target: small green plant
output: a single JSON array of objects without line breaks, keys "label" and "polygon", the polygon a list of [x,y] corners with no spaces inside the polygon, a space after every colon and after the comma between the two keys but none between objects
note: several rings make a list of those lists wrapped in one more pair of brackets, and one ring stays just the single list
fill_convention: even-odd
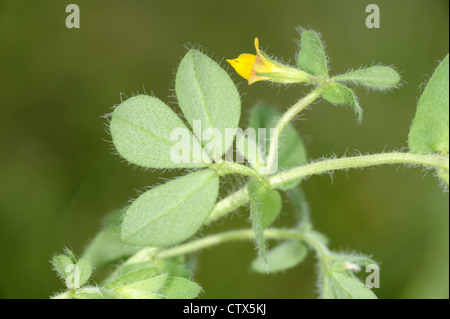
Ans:
[{"label": "small green plant", "polygon": [[[118,153],[130,163],[144,168],[161,169],[188,169],[185,175],[144,192],[126,208],[110,215],[105,225],[78,259],[69,249],[52,259],[53,267],[66,284],[67,290],[52,298],[196,298],[202,290],[188,269],[188,256],[202,249],[230,241],[253,240],[258,251],[251,268],[256,272],[273,273],[297,266],[311,250],[317,254],[320,298],[376,298],[375,294],[355,275],[361,267],[377,267],[376,262],[364,255],[340,253],[328,250],[326,237],[313,229],[306,202],[300,187],[301,180],[313,175],[339,170],[386,164],[419,165],[433,170],[449,186],[448,86],[448,56],[444,58],[430,79],[419,101],[416,116],[412,124],[408,141],[410,151],[385,153],[309,161],[299,135],[290,123],[301,111],[320,98],[336,105],[347,105],[354,109],[360,122],[362,118],[362,109],[354,92],[348,85],[360,85],[379,91],[395,88],[400,82],[400,76],[393,68],[380,65],[359,69],[341,75],[329,76],[327,56],[318,34],[310,30],[301,30],[301,46],[295,67],[279,63],[259,50],[259,40],[255,39],[256,54],[242,54],[236,59],[227,60],[237,72],[251,84],[258,81],[281,83],[304,83],[314,88],[280,116],[273,108],[260,104],[251,109],[248,127],[245,131],[238,128],[241,112],[240,95],[233,81],[222,67],[200,51],[191,48],[182,60],[176,74],[175,90],[183,118],[156,97],[142,95],[131,97],[116,107],[112,113],[109,125],[113,143]],[[249,205],[249,229],[228,231],[189,240],[198,231],[245,205]],[[297,209],[297,223],[290,228],[271,228],[271,224],[278,218],[282,209],[282,196],[286,196]],[[228,173],[246,176],[239,189],[218,201],[220,178]],[[93,269],[98,270],[112,265],[117,267],[96,285],[88,285]],[[267,248],[267,241],[278,243]],[[264,133],[270,129],[270,138]]]}]

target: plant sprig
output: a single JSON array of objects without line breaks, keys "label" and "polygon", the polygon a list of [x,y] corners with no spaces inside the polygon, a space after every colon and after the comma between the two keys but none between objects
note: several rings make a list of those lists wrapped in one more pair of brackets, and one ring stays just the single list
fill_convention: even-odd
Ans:
[{"label": "plant sprig", "polygon": [[[299,185],[304,178],[331,171],[387,164],[411,164],[433,169],[448,186],[449,174],[448,139],[448,55],[434,73],[421,97],[408,139],[410,152],[397,152],[363,155],[309,162],[301,138],[290,123],[304,109],[320,98],[336,105],[347,105],[353,108],[361,122],[362,108],[349,84],[362,85],[375,90],[386,90],[396,87],[401,80],[394,68],[378,65],[335,76],[329,76],[328,59],[318,32],[301,29],[301,44],[296,67],[285,65],[270,58],[259,49],[259,39],[255,39],[256,54],[241,54],[238,58],[228,61],[249,84],[260,81],[313,84],[313,90],[281,115],[266,105],[257,105],[252,109],[246,135],[240,135],[238,125],[241,113],[241,102],[237,88],[225,70],[202,52],[191,49],[182,60],[176,74],[175,91],[186,123],[168,106],[156,97],[141,95],[130,98],[115,108],[109,124],[113,142],[119,154],[129,162],[145,168],[168,169],[178,168],[195,169],[183,176],[146,191],[121,213],[116,211],[79,259],[69,249],[52,259],[53,266],[68,288],[53,298],[196,298],[202,290],[187,267],[186,257],[198,250],[235,240],[254,240],[258,254],[251,266],[256,272],[273,273],[297,266],[311,250],[315,251],[319,261],[320,296],[324,298],[377,298],[372,291],[355,275],[361,267],[377,263],[363,255],[350,255],[329,251],[325,237],[313,229]],[[229,231],[189,240],[200,229],[248,204],[251,229]],[[282,210],[284,192],[297,205],[298,224],[288,229],[270,228]],[[237,191],[217,202],[221,177],[228,174],[239,174],[247,178]],[[92,271],[109,265],[118,265],[99,285],[88,286]],[[237,163],[228,158],[235,142],[237,151],[248,161]],[[268,139],[262,138],[259,129],[272,129],[276,132]],[[276,246],[267,248],[266,240],[279,241]],[[247,134],[251,128],[257,133]]]}]

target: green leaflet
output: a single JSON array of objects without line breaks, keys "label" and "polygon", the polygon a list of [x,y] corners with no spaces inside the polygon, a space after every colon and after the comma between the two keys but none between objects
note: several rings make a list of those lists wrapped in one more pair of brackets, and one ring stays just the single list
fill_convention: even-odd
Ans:
[{"label": "green leaflet", "polygon": [[262,228],[264,229],[271,225],[273,221],[277,218],[281,210],[281,197],[278,191],[272,189],[268,189],[266,185],[259,181],[254,180],[249,182],[247,187],[250,198],[251,196],[251,201],[255,202],[256,206],[257,206],[259,219],[261,223]]},{"label": "green leaflet", "polygon": [[65,249],[64,247],[64,254],[70,258],[75,263],[78,258],[75,255],[71,250],[66,247]]},{"label": "green leaflet", "polygon": [[359,104],[356,96],[352,90],[343,85],[339,83],[333,83],[322,93],[322,97],[329,102],[336,105],[346,105],[350,106],[354,108],[358,116],[358,120],[362,120],[362,109]]},{"label": "green leaflet", "polygon": [[162,247],[172,245],[183,241],[189,238],[200,228],[212,209],[216,201],[219,185],[219,179],[216,173],[208,168],[197,172],[191,173],[154,188],[144,193],[133,202],[126,212],[122,223],[121,236],[123,241],[135,245]]},{"label": "green leaflet", "polygon": [[315,31],[309,30],[305,30],[301,32],[301,43],[300,50],[298,56],[298,67],[302,70],[312,74],[324,77],[328,77],[327,57],[319,36]]},{"label": "green leaflet", "polygon": [[266,185],[259,181],[253,180],[247,184],[247,188],[250,201],[250,218],[252,223],[252,227],[255,233],[255,242],[260,256],[265,263],[267,263],[264,233],[264,229],[268,227],[276,218],[280,213],[282,204],[280,195],[278,191],[272,189],[268,189]]},{"label": "green leaflet", "polygon": [[145,270],[149,269],[149,277],[153,276],[158,273],[162,273],[158,269],[152,262],[142,262],[138,263],[123,264],[119,267],[106,278],[103,283],[104,286],[118,286],[123,283],[127,283],[132,282],[127,280],[129,274],[137,272],[145,271]]},{"label": "green leaflet", "polygon": [[131,255],[141,248],[140,247],[132,246],[125,243],[120,239],[120,217],[122,214],[120,210],[110,215],[108,223],[104,227],[95,237],[90,243],[85,250],[82,257],[89,259],[96,270],[100,269],[110,264],[118,261]]},{"label": "green leaflet", "polygon": [[323,282],[322,287],[322,298],[325,299],[377,299],[376,295],[368,288],[357,278],[351,273],[347,271],[348,272],[331,272],[326,275]]},{"label": "green leaflet", "polygon": [[354,71],[334,77],[335,81],[349,82],[363,85],[370,88],[381,90],[393,88],[399,83],[401,79],[399,74],[393,69],[389,67],[383,66],[375,66],[366,68]]},{"label": "green leaflet", "polygon": [[289,269],[294,267],[303,261],[306,256],[308,252],[308,247],[301,242],[297,240],[288,240],[278,245],[271,249],[267,253],[267,266],[261,258],[258,258],[253,261],[251,266],[252,270],[253,270],[259,273],[273,273],[278,272]]},{"label": "green leaflet", "polygon": [[[203,132],[208,129],[217,129],[222,138],[220,147],[211,146],[208,153],[214,158],[220,157],[226,152],[233,142],[233,138],[227,138],[226,129],[234,134],[234,130],[238,127],[241,111],[241,103],[239,93],[234,83],[226,72],[214,61],[199,51],[191,49],[184,57],[180,63],[176,76],[175,88],[179,105],[187,121],[194,130],[194,134],[199,138],[202,133],[195,130],[195,120],[201,121],[201,129]],[[204,143],[207,148],[209,147]]]},{"label": "green leaflet", "polygon": [[105,281],[106,287],[115,287],[135,281],[128,278],[137,278],[146,279],[157,274],[166,273],[170,274],[172,276],[181,277],[191,279],[191,273],[184,267],[186,266],[167,260],[156,259],[149,262],[134,263],[122,265],[109,276]]},{"label": "green leaflet", "polygon": [[160,292],[161,297],[167,299],[191,299],[196,298],[202,289],[198,284],[192,281],[185,278],[179,277],[170,277],[167,281],[164,287]]},{"label": "green leaflet", "polygon": [[408,144],[411,151],[417,153],[432,153],[436,152],[449,153],[449,56],[447,55],[434,72],[420,98],[415,117],[411,126],[408,139]]},{"label": "green leaflet", "polygon": [[[140,166],[152,168],[188,168],[203,167],[210,162],[209,156],[205,153],[197,140],[183,122],[167,105],[157,98],[145,95],[140,95],[128,99],[115,108],[110,123],[110,130],[113,142],[120,155],[130,162]],[[179,155],[181,146],[188,151],[184,158],[174,157]],[[178,139],[182,135],[186,139]]]},{"label": "green leaflet", "polygon": [[133,267],[127,267],[120,269],[120,271],[114,274],[104,288],[111,290],[115,290],[113,289],[139,281],[148,279],[163,273],[157,268],[152,265],[147,264],[143,263],[141,264],[132,264]]},{"label": "green leaflet", "polygon": [[[278,161],[278,171],[286,170],[295,167],[303,165],[307,163],[307,156],[305,148],[300,136],[292,125],[288,124],[285,128],[282,133],[279,140]],[[265,145],[259,145],[259,148],[267,153],[269,149],[270,135],[270,129],[275,127],[280,115],[276,110],[268,106],[262,105],[261,104],[253,107],[251,111],[248,126],[256,131],[256,141],[265,141]],[[300,181],[293,181],[282,186],[280,189],[285,190],[291,189],[300,183]],[[258,128],[266,128],[266,134],[265,138],[260,138]]]},{"label": "green leaflet", "polygon": [[159,274],[161,275],[154,276],[147,279],[142,280],[138,278],[134,281],[128,284],[116,287],[111,290],[117,298],[132,299],[159,299],[160,297],[159,292],[164,286],[168,278],[168,274]]}]

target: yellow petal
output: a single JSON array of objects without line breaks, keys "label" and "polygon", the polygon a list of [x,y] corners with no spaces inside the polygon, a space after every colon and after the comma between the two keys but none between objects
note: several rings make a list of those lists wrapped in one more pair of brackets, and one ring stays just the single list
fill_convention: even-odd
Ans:
[{"label": "yellow petal", "polygon": [[228,59],[226,60],[236,71],[239,75],[248,80],[250,78],[255,60],[256,59],[256,55],[250,54],[244,53],[246,54],[240,54],[238,58],[234,59]]},{"label": "yellow petal", "polygon": [[259,54],[260,56],[259,45],[259,40],[256,36],[254,40],[254,45],[258,56]]}]

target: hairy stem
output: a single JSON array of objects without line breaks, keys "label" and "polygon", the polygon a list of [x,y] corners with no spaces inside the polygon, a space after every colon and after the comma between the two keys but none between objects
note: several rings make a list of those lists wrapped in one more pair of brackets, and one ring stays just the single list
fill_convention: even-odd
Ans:
[{"label": "hairy stem", "polygon": [[328,247],[319,239],[322,235],[314,231],[308,231],[301,235],[302,240],[315,250],[321,265],[325,270],[326,267],[327,258],[330,254]]},{"label": "hairy stem", "polygon": [[[315,162],[282,172],[269,178],[269,181],[272,187],[276,188],[291,181],[301,179],[309,176],[337,170],[372,166],[386,164],[406,164],[419,165],[437,168],[447,172],[449,171],[449,162],[448,157],[437,155],[430,155],[407,153],[383,153],[377,154],[359,156],[347,157],[336,159],[332,159]],[[217,203],[206,222],[210,223],[233,211],[241,206],[245,205],[248,201],[248,194],[245,186]]]},{"label": "hairy stem", "polygon": [[[255,238],[255,232],[251,229],[245,229],[243,230],[237,230],[229,231],[208,236],[171,248],[163,250],[155,256],[159,258],[167,258],[190,253],[209,247],[228,242],[240,240],[251,240]],[[267,239],[281,239],[292,238],[303,239],[302,234],[297,229],[280,229],[270,228],[264,231],[264,237]]]},{"label": "hairy stem", "polygon": [[265,177],[261,175],[255,170],[248,166],[241,164],[230,162],[224,162],[222,163],[214,163],[208,166],[210,168],[214,170],[221,176],[223,176],[229,174],[238,174],[252,177],[265,183],[269,183],[268,182]]},{"label": "hairy stem", "polygon": [[[182,244],[178,246],[157,251],[144,249],[131,257],[134,263],[148,261],[154,258],[168,258],[187,254],[224,243],[229,242],[243,240],[253,240],[255,237],[255,232],[251,229],[245,229],[241,230],[234,230],[211,235]],[[311,230],[305,231],[302,229],[285,229],[269,228],[264,231],[264,238],[269,239],[281,240],[284,239],[296,239],[304,241],[316,251],[321,261],[329,254],[328,248],[321,242],[320,237],[321,235],[316,232]]]},{"label": "hairy stem", "polygon": [[[253,240],[255,237],[255,232],[251,229],[245,229],[243,230],[236,230],[215,234],[180,245],[175,247],[162,250],[154,256],[157,258],[168,258],[183,255],[207,248],[224,243],[241,240]],[[295,239],[302,240],[314,249],[319,257],[319,259],[325,261],[325,258],[329,255],[329,251],[325,244],[324,245],[320,239],[321,235],[316,232],[311,230],[305,232],[300,229],[285,229],[269,228],[264,231],[264,237],[267,239],[273,239],[277,240],[286,239]]]},{"label": "hairy stem", "polygon": [[307,95],[296,103],[280,118],[275,127],[275,132],[274,136],[271,136],[269,151],[267,159],[266,170],[268,172],[272,172],[273,166],[277,157],[279,140],[282,132],[289,122],[293,120],[300,112],[308,106],[320,96],[326,87],[325,85],[321,85]]},{"label": "hairy stem", "polygon": [[406,164],[419,165],[438,168],[448,171],[449,169],[449,163],[447,158],[437,155],[429,155],[409,153],[402,153],[386,153],[348,157],[326,160],[312,163],[289,170],[286,171],[273,176],[270,180],[271,185],[275,188],[291,181],[301,179],[305,177],[331,171],[353,168],[365,167],[386,164]]}]

